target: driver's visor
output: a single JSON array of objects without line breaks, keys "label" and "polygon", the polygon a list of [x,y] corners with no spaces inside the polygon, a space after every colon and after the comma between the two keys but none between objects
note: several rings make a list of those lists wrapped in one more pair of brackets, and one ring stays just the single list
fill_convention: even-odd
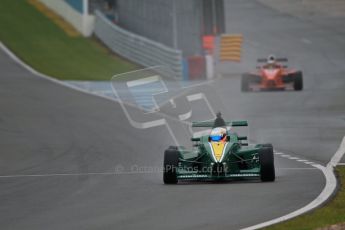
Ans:
[{"label": "driver's visor", "polygon": [[216,135],[212,136],[210,136],[211,141],[220,141],[222,138],[222,136]]}]

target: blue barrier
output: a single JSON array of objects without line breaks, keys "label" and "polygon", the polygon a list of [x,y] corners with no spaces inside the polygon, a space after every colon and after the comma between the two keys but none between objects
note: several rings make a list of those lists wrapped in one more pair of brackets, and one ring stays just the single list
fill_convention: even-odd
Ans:
[{"label": "blue barrier", "polygon": [[83,0],[66,0],[64,1],[77,11],[82,14],[83,14],[84,9],[83,4]]}]

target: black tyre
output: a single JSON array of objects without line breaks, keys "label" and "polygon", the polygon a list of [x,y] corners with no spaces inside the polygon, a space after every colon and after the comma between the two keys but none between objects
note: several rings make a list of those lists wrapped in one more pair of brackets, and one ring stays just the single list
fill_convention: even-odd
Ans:
[{"label": "black tyre", "polygon": [[257,75],[250,75],[250,82],[253,82],[259,84],[261,83],[261,77]]},{"label": "black tyre", "polygon": [[266,182],[274,181],[275,179],[275,172],[274,161],[273,148],[271,147],[264,147],[259,150],[259,158],[261,170],[261,181]]},{"label": "black tyre", "polygon": [[168,149],[177,150],[178,150],[178,146],[169,146]]},{"label": "black tyre", "polygon": [[273,145],[269,143],[265,144],[262,144],[262,147],[271,148],[273,149]]},{"label": "black tyre", "polygon": [[178,182],[177,177],[176,171],[178,166],[179,157],[179,153],[177,150],[169,148],[170,149],[165,150],[164,156],[163,175],[163,180],[165,184],[175,184]]},{"label": "black tyre", "polygon": [[295,73],[293,88],[294,86],[294,90],[299,91],[301,91],[303,88],[303,75],[301,71],[299,71]]},{"label": "black tyre", "polygon": [[249,91],[249,88],[250,76],[246,74],[243,74],[241,80],[241,89],[244,93],[245,92]]}]

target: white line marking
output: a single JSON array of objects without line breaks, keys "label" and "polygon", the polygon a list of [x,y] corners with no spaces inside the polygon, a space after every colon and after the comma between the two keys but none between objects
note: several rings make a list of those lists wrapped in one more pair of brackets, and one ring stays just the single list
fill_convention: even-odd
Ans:
[{"label": "white line marking", "polygon": [[227,148],[228,143],[226,143],[223,149],[221,158],[219,162],[222,162],[223,160],[223,158],[225,154],[226,146]]},{"label": "white line marking", "polygon": [[[25,63],[20,59],[10,50],[0,41],[0,48],[14,61],[28,71],[34,75],[38,76],[39,77],[55,83],[62,86],[81,92],[85,94],[91,95],[95,95],[85,90],[56,79],[43,74],[37,71],[30,66]],[[110,98],[103,96],[99,95],[99,97],[100,97],[108,99]]]},{"label": "white line marking", "polygon": [[307,162],[309,160],[301,159],[296,161],[300,162]]},{"label": "white line marking", "polygon": [[61,173],[43,174],[23,174],[5,175],[1,175],[0,178],[12,178],[29,177],[47,177],[64,176],[79,176],[96,175],[114,175],[118,173],[112,172],[96,172],[94,173]]},{"label": "white line marking", "polygon": [[290,155],[284,154],[280,156],[286,158],[292,157]]},{"label": "white line marking", "polygon": [[345,163],[338,163],[337,165],[341,166],[345,166]]},{"label": "white line marking", "polygon": [[290,160],[298,160],[300,158],[296,157],[289,157]]},{"label": "white line marking", "polygon": [[215,156],[212,144],[209,142],[207,143],[209,144],[212,154],[212,156],[214,160],[214,162],[218,162]]},{"label": "white line marking", "polygon": [[343,137],[342,142],[334,156],[332,158],[330,162],[329,163],[332,167],[336,167],[336,166],[340,161],[344,154],[345,148],[345,135],[344,138]]},{"label": "white line marking", "polygon": [[310,165],[316,168],[320,167],[318,166],[324,167],[322,165],[318,164],[312,164]]},{"label": "white line marking", "polygon": [[113,93],[112,90],[100,90],[94,89],[96,90],[91,90],[92,92],[100,94],[112,94]]},{"label": "white line marking", "polygon": [[284,153],[278,152],[273,153],[277,155],[282,155]]},{"label": "white line marking", "polygon": [[303,163],[311,165],[309,164],[316,164],[314,162],[308,161]]},{"label": "white line marking", "polygon": [[192,84],[187,86],[182,86],[183,89],[186,89],[195,87],[199,86],[208,85],[214,82],[213,78],[212,80],[207,80],[196,84]]},{"label": "white line marking", "polygon": [[170,99],[169,101],[172,106],[172,108],[176,108],[176,104],[174,100],[175,99]]},{"label": "white line marking", "polygon": [[55,177],[80,176],[84,176],[103,175],[129,175],[144,174],[161,173],[164,171],[162,170],[158,170],[156,171],[132,171],[112,172],[104,172],[76,173],[62,173],[42,174],[22,174],[4,175],[0,175],[0,179],[3,178],[18,178],[37,177]]},{"label": "white line marking", "polygon": [[199,100],[203,98],[203,97],[202,93],[198,93],[196,94],[188,95],[187,97],[188,101],[191,101],[189,102]]},{"label": "white line marking", "polygon": [[132,87],[139,86],[151,83],[159,81],[160,82],[161,82],[161,78],[157,75],[155,75],[153,76],[139,79],[126,82],[126,83],[128,87]]},{"label": "white line marking", "polygon": [[308,168],[278,168],[276,169],[283,170],[318,170],[318,168],[314,167],[310,167]]},{"label": "white line marking", "polygon": [[320,195],[307,205],[295,211],[288,214],[269,221],[265,222],[242,229],[243,230],[252,230],[266,227],[275,224],[291,219],[307,212],[313,209],[318,207],[322,204],[332,195],[335,190],[337,185],[337,181],[336,177],[334,173],[334,168],[338,163],[345,153],[345,135],[339,148],[326,167],[318,164],[311,165],[322,171],[324,175],[326,180],[326,184],[323,190]]},{"label": "white line marking", "polygon": [[179,119],[182,121],[189,119],[192,115],[192,110],[190,111],[186,112],[188,113],[178,115]]}]

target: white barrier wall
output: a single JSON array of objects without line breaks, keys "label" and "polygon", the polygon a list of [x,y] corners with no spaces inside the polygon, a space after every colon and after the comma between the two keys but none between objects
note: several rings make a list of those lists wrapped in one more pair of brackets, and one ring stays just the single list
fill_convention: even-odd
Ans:
[{"label": "white barrier wall", "polygon": [[96,11],[95,34],[106,46],[116,53],[124,57],[145,67],[160,66],[167,66],[173,71],[176,77],[182,78],[182,51],[171,48],[154,41],[130,32],[116,25],[107,19],[100,11]]},{"label": "white barrier wall", "polygon": [[[93,15],[88,14],[87,10],[84,10],[84,13],[81,13],[76,10],[66,2],[63,0],[40,0],[41,2],[49,8],[54,11],[58,14],[77,29],[79,32],[85,36],[90,36],[93,32],[94,26],[94,22],[95,20]],[[84,0],[85,7],[86,5],[87,7],[88,1]]]}]

